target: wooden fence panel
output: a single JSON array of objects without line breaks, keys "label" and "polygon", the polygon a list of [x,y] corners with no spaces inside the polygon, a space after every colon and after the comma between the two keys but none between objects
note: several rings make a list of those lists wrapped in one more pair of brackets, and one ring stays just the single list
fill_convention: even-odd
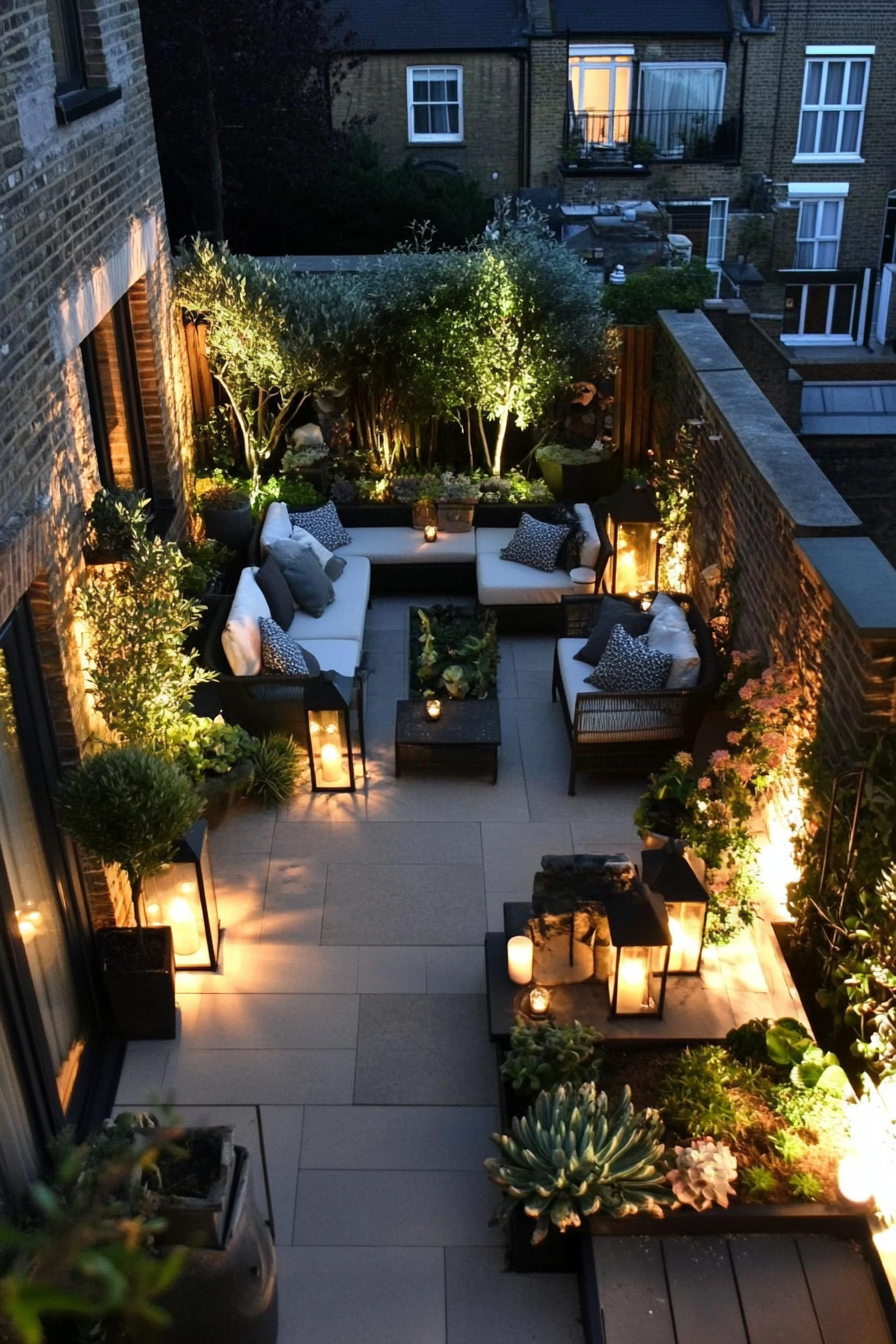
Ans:
[{"label": "wooden fence panel", "polygon": [[201,424],[210,419],[216,407],[214,385],[207,358],[206,347],[207,328],[204,323],[184,322],[194,419]]},{"label": "wooden fence panel", "polygon": [[614,449],[620,454],[625,467],[646,471],[648,464],[648,451],[650,446],[651,396],[655,335],[652,326],[630,326],[615,329],[619,341],[618,362],[614,390]]}]

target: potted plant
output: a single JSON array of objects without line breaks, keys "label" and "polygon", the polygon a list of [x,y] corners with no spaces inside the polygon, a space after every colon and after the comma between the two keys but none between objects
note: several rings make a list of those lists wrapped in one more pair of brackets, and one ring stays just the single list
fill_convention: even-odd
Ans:
[{"label": "potted plant", "polygon": [[211,539],[240,552],[246,547],[251,536],[253,525],[251,501],[247,482],[245,487],[232,482],[216,481],[199,495],[199,506],[206,534]]},{"label": "potted plant", "polygon": [[475,507],[481,496],[481,489],[471,476],[445,471],[441,476],[440,491],[437,501],[438,525],[441,530],[448,532],[466,532],[472,529]]},{"label": "potted plant", "polygon": [[119,561],[128,556],[136,539],[145,538],[149,519],[150,500],[142,490],[133,491],[102,488],[96,493],[86,514],[87,527],[84,548],[85,561],[91,565],[104,564]]},{"label": "potted plant", "polygon": [[140,919],[140,895],[143,881],[170,860],[179,839],[198,818],[203,806],[189,780],[169,762],[138,747],[111,747],[86,760],[62,782],[58,804],[61,824],[84,850],[106,865],[117,865],[128,881],[137,928],[100,929],[96,935],[104,981],[117,1033],[125,1039],[171,1039],[175,1038],[174,957],[171,928],[143,929]]},{"label": "potted plant", "polygon": [[438,520],[436,500],[443,492],[444,488],[441,477],[435,473],[427,473],[420,475],[403,475],[394,478],[391,483],[391,494],[394,501],[401,504],[410,504],[412,511],[412,526],[416,529],[421,530],[428,525],[436,525]]},{"label": "potted plant", "polygon": [[600,439],[587,449],[575,448],[560,444],[546,444],[536,450],[536,459],[547,486],[556,499],[577,502],[589,502],[612,494],[621,480],[622,467],[609,442]]}]

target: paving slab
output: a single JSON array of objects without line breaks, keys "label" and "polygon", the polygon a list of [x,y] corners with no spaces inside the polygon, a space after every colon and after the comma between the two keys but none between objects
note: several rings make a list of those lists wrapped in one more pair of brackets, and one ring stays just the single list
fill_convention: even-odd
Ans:
[{"label": "paving slab", "polygon": [[482,844],[486,891],[508,893],[518,899],[531,898],[533,875],[540,868],[541,856],[547,853],[573,853],[572,836],[568,822],[560,821],[544,824],[482,823]]},{"label": "paving slab", "polygon": [[499,1127],[499,1113],[495,1107],[434,1106],[354,1106],[313,1106],[305,1108],[302,1147],[302,1170],[394,1170],[482,1171],[485,1158],[492,1154],[489,1136]]},{"label": "paving slab", "polygon": [[497,1073],[494,1051],[488,1040],[485,997],[477,995],[363,995],[361,1001],[354,1103],[364,1105],[495,1105],[497,1100]]},{"label": "paving slab", "polygon": [[218,975],[177,972],[177,990],[196,994],[273,993],[356,993],[358,981],[358,947],[321,947],[290,943],[228,944],[226,939]]},{"label": "paving slab", "polygon": [[368,947],[359,947],[358,988],[360,994],[381,993],[425,993],[427,988],[427,949],[423,947],[406,947],[396,946]]},{"label": "paving slab", "polygon": [[203,997],[197,1026],[190,1043],[190,1049],[220,1049],[223,1042],[231,1049],[355,1049],[357,1038],[359,1000],[357,995],[284,993],[280,994],[211,995]]},{"label": "paving slab", "polygon": [[488,1227],[496,1202],[496,1190],[483,1171],[422,1171],[306,1170],[299,1171],[293,1239],[293,1245],[354,1246],[427,1246],[488,1245],[503,1246],[503,1231]]},{"label": "paving slab", "polygon": [[276,1246],[290,1244],[295,1211],[296,1191],[306,1109],[302,1106],[265,1105],[258,1108],[269,1183]]},{"label": "paving slab", "polygon": [[278,821],[272,851],[272,858],[306,861],[316,859],[332,862],[375,864],[382,863],[419,863],[423,855],[431,863],[453,863],[461,856],[467,862],[480,862],[481,844],[479,825],[474,822],[422,822],[411,827],[404,823],[378,819],[372,823],[344,822],[335,830],[329,823]]},{"label": "paving slab", "polygon": [[583,1344],[577,1276],[573,1274],[510,1274],[505,1271],[503,1252],[483,1243],[476,1247],[447,1247],[446,1255],[447,1344]]},{"label": "paving slab", "polygon": [[352,1095],[356,1053],[352,1050],[289,1050],[204,1049],[169,1056],[163,1081],[164,1095],[175,1105],[232,1104],[277,1104],[281,1105],[350,1103]]},{"label": "paving slab", "polygon": [[486,987],[481,939],[475,945],[452,947],[430,947],[426,949],[426,991],[432,994],[485,994]]},{"label": "paving slab", "polygon": [[474,942],[481,934],[485,909],[481,865],[462,863],[351,864],[331,863],[328,872],[322,931],[323,944],[395,945],[460,944]]}]

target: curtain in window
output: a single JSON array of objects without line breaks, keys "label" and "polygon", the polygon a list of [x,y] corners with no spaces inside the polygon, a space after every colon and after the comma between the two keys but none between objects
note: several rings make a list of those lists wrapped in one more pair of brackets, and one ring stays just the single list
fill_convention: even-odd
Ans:
[{"label": "curtain in window", "polygon": [[459,112],[458,79],[455,71],[434,69],[413,75],[413,100],[414,132],[421,135],[456,135],[459,131]]},{"label": "curtain in window", "polygon": [[804,201],[800,208],[795,264],[796,269],[836,269],[840,234],[841,204],[839,200]]},{"label": "curtain in window", "polygon": [[641,109],[639,134],[656,145],[658,151],[669,153],[682,149],[699,150],[702,140],[704,153],[712,148],[712,140],[720,123],[724,71],[722,67],[643,66],[641,77]]}]

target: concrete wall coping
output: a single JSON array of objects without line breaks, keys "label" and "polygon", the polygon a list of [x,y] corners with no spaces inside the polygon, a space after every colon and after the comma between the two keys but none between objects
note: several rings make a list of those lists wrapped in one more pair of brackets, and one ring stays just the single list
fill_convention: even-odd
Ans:
[{"label": "concrete wall coping", "polygon": [[716,414],[770,488],[797,535],[861,535],[862,522],[849,507],[730,350],[703,312],[687,314],[660,312],[660,321],[694,370]]},{"label": "concrete wall coping", "polygon": [[868,537],[819,537],[802,539],[795,544],[829,590],[837,604],[864,639],[883,638],[896,639],[896,571],[875,544]]}]

